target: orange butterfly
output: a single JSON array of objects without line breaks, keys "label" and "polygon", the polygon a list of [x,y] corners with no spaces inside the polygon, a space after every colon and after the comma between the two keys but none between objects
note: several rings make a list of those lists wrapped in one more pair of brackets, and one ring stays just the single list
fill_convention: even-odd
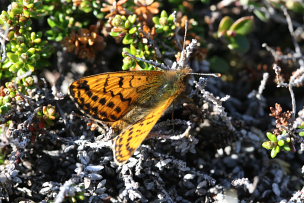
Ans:
[{"label": "orange butterfly", "polygon": [[83,112],[93,119],[99,122],[105,122],[109,124],[115,129],[122,131],[114,140],[114,157],[117,163],[121,164],[127,162],[148,135],[156,123],[178,95],[184,91],[186,87],[186,76],[190,74],[191,68],[185,68],[181,70],[151,71],[137,71],[121,72],[105,73],[82,78],[72,83],[69,89],[72,98]]}]

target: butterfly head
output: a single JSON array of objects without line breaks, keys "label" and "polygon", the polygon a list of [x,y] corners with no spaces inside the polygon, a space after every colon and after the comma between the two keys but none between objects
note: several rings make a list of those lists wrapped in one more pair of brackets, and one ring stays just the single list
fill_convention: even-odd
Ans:
[{"label": "butterfly head", "polygon": [[162,86],[159,92],[159,93],[161,96],[170,97],[181,92],[185,89],[186,84],[185,79],[186,81],[186,76],[188,76],[191,71],[191,69],[184,69],[180,70],[176,70],[166,71],[165,75],[163,80],[165,81]]}]

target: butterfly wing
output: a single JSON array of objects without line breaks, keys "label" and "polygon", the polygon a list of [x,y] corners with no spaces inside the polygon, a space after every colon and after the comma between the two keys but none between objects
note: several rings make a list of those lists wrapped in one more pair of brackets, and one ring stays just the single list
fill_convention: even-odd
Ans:
[{"label": "butterfly wing", "polygon": [[164,74],[162,71],[134,71],[132,72],[117,72],[100,74],[82,78],[74,82],[70,85],[69,92],[72,98],[80,109],[86,114],[97,121],[114,122],[119,120],[131,110],[133,105],[137,102],[146,94],[154,88],[156,88],[162,85],[159,77]]},{"label": "butterfly wing", "polygon": [[145,139],[148,135],[156,123],[171,104],[177,95],[169,98],[153,109],[152,109],[148,115],[137,122],[134,125],[130,126],[117,136],[114,141],[114,156],[115,160],[118,164],[122,164],[126,162],[130,158]]}]

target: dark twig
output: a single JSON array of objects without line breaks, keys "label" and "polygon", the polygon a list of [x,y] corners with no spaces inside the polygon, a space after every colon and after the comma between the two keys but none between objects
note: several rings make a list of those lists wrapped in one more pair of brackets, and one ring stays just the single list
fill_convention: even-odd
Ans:
[{"label": "dark twig", "polygon": [[220,116],[226,124],[228,128],[232,131],[236,131],[236,130],[232,124],[230,119],[225,111],[225,109],[222,105],[222,101],[223,102],[229,99],[231,97],[228,95],[222,98],[216,97],[211,93],[207,91],[202,87],[201,82],[203,80],[200,80],[200,82],[194,81],[196,87],[198,91],[200,91],[202,95],[206,100],[211,102],[213,104]]},{"label": "dark twig", "polygon": [[165,64],[156,62],[157,61],[143,59],[135,56],[127,52],[124,52],[124,54],[136,60],[144,62],[152,65],[156,67],[160,67],[162,69],[167,70],[169,69]]},{"label": "dark twig", "polygon": [[139,28],[139,30],[146,38],[150,44],[152,48],[153,47],[155,50],[155,52],[158,58],[163,58],[162,54],[154,39],[153,40],[150,33],[146,33],[142,28]]},{"label": "dark twig", "polygon": [[294,53],[290,53],[287,55],[279,55],[274,49],[267,45],[267,43],[263,43],[262,46],[263,47],[268,51],[269,51],[276,61],[277,60],[284,60],[282,61],[293,60],[304,59],[304,56],[299,56],[298,54]]},{"label": "dark twig", "polygon": [[[5,41],[8,41],[8,37],[7,36],[10,29],[8,28],[9,24],[4,24],[0,29],[0,41],[2,56],[1,63],[3,63],[6,59],[7,55],[6,54],[6,50]],[[7,27],[6,28],[4,31],[3,27]]]},{"label": "dark twig", "polygon": [[292,115],[293,121],[295,119],[296,109],[296,102],[294,93],[292,87],[291,83],[289,83],[289,86],[288,86],[291,98],[292,104]]},{"label": "dark twig", "polygon": [[[296,39],[296,35],[294,31],[292,20],[285,7],[281,7],[282,10],[285,16],[288,27],[288,29],[290,33],[295,50],[294,58],[291,59],[298,59],[298,64],[299,62],[300,67],[290,78],[288,84],[281,81],[281,77],[280,74],[281,72],[281,68],[275,64],[274,63],[273,70],[274,68],[276,74],[277,86],[280,87],[288,87],[290,93],[292,104],[292,115],[293,119],[295,119],[296,109],[296,102],[294,93],[292,88],[295,86],[301,85],[303,83],[304,79],[304,58],[299,45]],[[275,59],[282,59],[285,57],[281,56],[278,56],[274,50],[269,47],[265,44],[262,45],[267,49],[265,50],[267,50],[271,52]]]},{"label": "dark twig", "polygon": [[177,67],[178,65],[177,69],[183,69],[185,67],[189,60],[190,56],[193,51],[198,45],[198,41],[194,39],[192,39],[191,43],[183,50],[181,56],[182,54],[182,56],[178,62],[177,63]]},{"label": "dark twig", "polygon": [[258,92],[256,95],[256,98],[260,100],[261,100],[263,91],[264,91],[266,84],[267,81],[269,77],[269,73],[264,73],[263,76],[263,78],[261,82],[259,87]]},{"label": "dark twig", "polygon": [[[295,49],[296,54],[301,57],[300,58],[298,61],[300,66],[300,69],[304,69],[304,64],[303,55],[301,51],[300,47],[296,40],[296,38],[293,27],[292,21],[289,14],[288,13],[286,8],[284,7],[282,7],[282,9],[286,18],[286,19],[288,26],[289,31],[291,35],[292,39]],[[292,88],[293,86],[293,81],[295,77],[292,77],[291,75],[288,86],[291,97],[292,103],[292,107],[293,119],[295,119],[296,109],[296,105],[295,96]]]},{"label": "dark twig", "polygon": [[296,55],[300,56],[299,63],[302,68],[304,66],[303,53],[302,55],[301,50],[299,44],[297,42],[295,33],[293,27],[292,21],[290,15],[288,13],[287,9],[285,7],[281,7],[283,11],[286,18],[286,19],[288,26],[289,31],[293,42],[293,44],[295,48]]},{"label": "dark twig", "polygon": [[274,70],[276,75],[276,79],[277,87],[288,87],[288,84],[283,82],[281,78],[282,78],[281,75],[281,68],[276,64],[273,65],[273,70]]},{"label": "dark twig", "polygon": [[276,64],[275,65],[274,63],[273,68],[275,72],[276,76],[277,87],[288,87],[289,89],[290,94],[292,103],[292,109],[293,119],[295,119],[296,108],[296,104],[295,97],[292,87],[292,83],[291,82],[287,83],[284,83],[281,79],[281,75],[280,77],[281,72],[281,68]]}]

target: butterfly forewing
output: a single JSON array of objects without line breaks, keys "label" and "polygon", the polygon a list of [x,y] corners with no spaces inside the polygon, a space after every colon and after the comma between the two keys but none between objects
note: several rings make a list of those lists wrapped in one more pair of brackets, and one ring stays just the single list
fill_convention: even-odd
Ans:
[{"label": "butterfly forewing", "polygon": [[162,85],[159,77],[164,73],[161,71],[137,71],[135,72],[121,72],[107,73],[86,77],[72,83],[69,90],[72,97],[82,111],[98,121],[113,122],[117,121],[122,118],[125,114],[129,112],[134,104],[140,102],[142,97],[152,89]]}]

